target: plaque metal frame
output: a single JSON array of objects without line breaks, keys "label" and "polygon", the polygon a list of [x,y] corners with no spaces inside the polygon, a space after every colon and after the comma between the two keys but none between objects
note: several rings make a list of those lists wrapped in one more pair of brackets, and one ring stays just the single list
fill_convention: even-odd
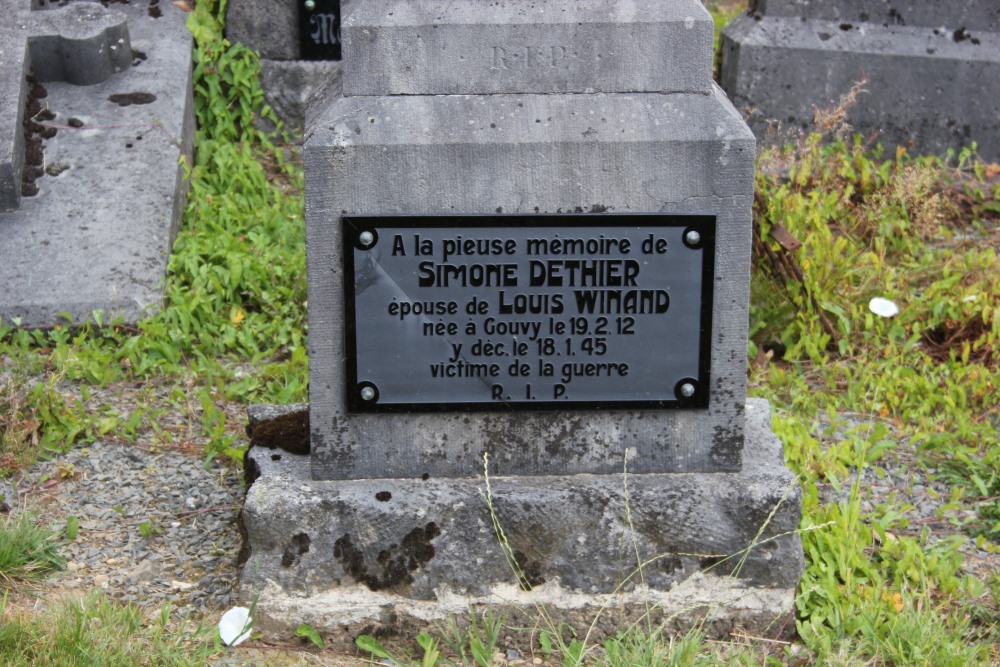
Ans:
[{"label": "plaque metal frame", "polygon": [[[710,397],[711,345],[714,293],[716,241],[716,216],[709,214],[672,214],[641,213],[637,214],[572,214],[420,215],[345,215],[341,221],[342,258],[344,269],[344,327],[346,358],[346,405],[349,413],[367,414],[382,413],[499,412],[587,410],[591,411],[708,409]],[[616,229],[653,230],[664,228],[681,228],[686,240],[692,231],[698,240],[696,245],[683,244],[702,251],[701,261],[697,367],[697,377],[682,377],[670,386],[664,385],[664,397],[651,400],[622,398],[594,400],[471,401],[463,400],[429,402],[385,401],[377,386],[359,377],[358,360],[358,327],[356,270],[359,258],[376,244],[385,230],[404,230],[411,232],[426,230],[496,229],[498,233],[504,230],[554,227],[571,229],[612,231]]]}]

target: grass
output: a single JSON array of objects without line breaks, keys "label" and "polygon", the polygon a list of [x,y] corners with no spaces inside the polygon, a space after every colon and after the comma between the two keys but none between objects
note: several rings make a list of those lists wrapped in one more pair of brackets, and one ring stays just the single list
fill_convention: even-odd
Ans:
[{"label": "grass", "polygon": [[12,379],[0,383],[0,458],[0,469],[11,471],[30,463],[37,455],[39,421],[33,418],[33,411],[22,387]]},{"label": "grass", "polygon": [[0,592],[11,586],[22,582],[36,580],[51,572],[59,570],[64,562],[58,552],[59,542],[56,535],[52,532],[37,526],[33,516],[27,513],[8,515],[0,519]]},{"label": "grass", "polygon": [[[868,413],[887,428],[886,449],[904,441],[964,491],[964,499],[977,505],[978,521],[972,531],[992,539],[999,538],[1000,452],[990,444],[1000,409],[1000,396],[995,392],[1000,348],[1000,283],[997,224],[1000,219],[1000,168],[978,162],[970,152],[951,162],[937,158],[910,158],[903,149],[887,159],[860,138],[816,133],[791,150],[767,152],[761,159],[756,208],[756,264],[751,324],[752,383],[765,395],[776,398],[786,413],[832,415],[839,413]],[[890,320],[877,317],[867,310],[870,298],[885,296],[900,304],[900,313]],[[790,252],[776,237],[799,239],[801,247]],[[797,457],[796,443],[789,442],[790,456]]]},{"label": "grass", "polygon": [[713,42],[713,54],[714,60],[713,71],[716,82],[720,79],[721,56],[720,45],[720,33],[724,27],[746,9],[746,0],[706,0],[704,3],[712,17],[715,26]]},{"label": "grass", "polygon": [[[713,643],[696,632],[677,639],[654,627],[622,627],[619,636],[598,644],[565,639],[559,627],[541,635],[533,651],[548,664],[637,665],[787,664],[930,665],[998,663],[1000,575],[973,576],[964,569],[963,545],[996,552],[1000,538],[1000,449],[995,446],[1000,413],[1000,231],[1000,167],[980,163],[972,152],[944,157],[918,157],[901,150],[883,151],[872,138],[855,136],[843,124],[843,106],[819,114],[815,132],[760,155],[757,183],[749,377],[752,394],[772,401],[775,429],[804,491],[803,540],[808,564],[796,602],[795,638],[745,638]],[[294,402],[306,398],[304,249],[301,169],[285,155],[279,135],[259,133],[253,121],[268,112],[261,102],[255,55],[218,37],[224,6],[199,1],[189,23],[196,38],[197,153],[190,167],[191,197],[170,265],[164,309],[136,326],[107,321],[100,312],[81,326],[29,331],[0,321],[0,476],[12,476],[35,460],[99,438],[187,449],[205,457],[241,458],[240,406],[250,402]],[[137,610],[94,595],[32,616],[4,605],[0,645],[5,664],[87,664],[108,653],[102,664],[201,663],[217,649],[209,634],[164,615],[149,622]],[[365,645],[402,664],[489,664],[504,636],[504,617],[496,609],[464,630],[455,626],[399,646]],[[865,484],[895,457],[905,455],[949,486],[934,532],[911,522],[912,510],[896,498],[872,504]],[[57,539],[23,515],[5,520],[0,537],[0,573],[17,583],[59,566]],[[120,412],[91,399],[96,391],[128,393],[132,407]],[[870,313],[867,302],[877,295],[899,303],[900,313],[889,320]],[[720,24],[739,10],[737,3],[719,4],[712,12]]]},{"label": "grass", "polygon": [[81,600],[67,600],[57,604],[46,615],[45,622],[39,622],[38,617],[6,610],[6,600],[0,600],[0,654],[4,665],[11,667],[22,665],[43,666],[123,666],[157,664],[166,665],[202,665],[218,648],[212,640],[212,632],[200,626],[188,627],[171,619],[168,607],[153,619],[147,620],[138,606],[114,604],[99,592],[93,592]]}]

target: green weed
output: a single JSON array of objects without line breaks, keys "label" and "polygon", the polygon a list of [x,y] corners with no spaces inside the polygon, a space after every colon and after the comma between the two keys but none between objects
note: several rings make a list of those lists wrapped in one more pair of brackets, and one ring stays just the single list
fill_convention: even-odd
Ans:
[{"label": "green weed", "polygon": [[[374,637],[362,634],[356,640],[356,645],[363,651],[392,665],[403,667],[435,667],[439,665],[473,665],[477,667],[492,667],[496,662],[494,658],[498,653],[501,634],[504,628],[504,620],[502,615],[493,610],[487,610],[480,615],[470,609],[465,626],[460,626],[454,618],[449,620],[439,639],[426,632],[421,633],[415,638],[421,653],[417,657],[409,647],[398,650],[388,647]],[[450,651],[450,656],[442,653],[442,642]]]},{"label": "green weed", "polygon": [[[807,564],[797,601],[799,637],[818,655],[831,662],[872,661],[878,664],[988,664],[991,627],[988,623],[971,624],[969,618],[987,618],[996,607],[983,583],[962,574],[961,535],[939,541],[907,529],[909,508],[890,504],[862,512],[864,476],[877,474],[882,457],[902,445],[917,451],[923,462],[957,487],[953,501],[975,511],[975,519],[955,529],[996,540],[999,455],[987,444],[996,425],[999,329],[995,324],[998,281],[993,190],[984,181],[991,170],[966,151],[953,162],[933,157],[911,158],[903,148],[884,159],[881,148],[844,129],[842,105],[818,116],[817,132],[781,150],[766,151],[760,159],[755,207],[755,268],[752,287],[751,393],[769,398],[779,413],[773,425],[804,488],[804,529]],[[872,314],[867,304],[874,296],[888,297],[900,305],[900,313],[888,320]],[[847,498],[832,504],[821,503],[817,487],[825,485],[837,490],[854,475]],[[844,426],[852,415],[862,415],[863,429]]]},{"label": "green weed", "polygon": [[[761,363],[760,385],[770,387],[789,410],[805,415],[868,410],[896,427],[899,437],[921,445],[922,453],[941,460],[951,479],[968,487],[970,495],[986,499],[999,495],[1000,457],[993,448],[982,447],[995,427],[1000,398],[996,390],[1000,358],[1000,316],[997,312],[1000,277],[996,239],[985,231],[993,214],[981,201],[960,205],[984,167],[969,154],[962,154],[955,168],[936,158],[910,159],[902,149],[887,160],[856,136],[846,140],[835,133],[826,137],[816,134],[784,152],[765,153],[759,173],[755,223],[757,269],[754,274],[750,353]],[[867,302],[874,296],[888,296],[900,304],[901,313],[890,321],[868,312]],[[982,503],[978,531],[997,537],[997,504]],[[807,462],[814,468],[836,464],[828,460]],[[788,442],[791,456],[799,456],[795,439]],[[798,240],[800,248],[787,243],[788,236]]]},{"label": "green weed", "polygon": [[267,142],[270,137],[257,131],[256,122],[260,116],[277,123],[274,113],[266,106],[264,95],[259,86],[259,55],[238,42],[234,44],[223,38],[223,28],[226,12],[227,0],[202,0],[195,5],[187,20],[187,26],[195,40],[196,48],[193,54],[195,111],[198,124],[197,144],[201,147],[214,142],[236,144],[244,142]]},{"label": "green weed", "polygon": [[705,640],[702,634],[694,631],[680,638],[663,636],[658,630],[649,633],[633,628],[603,642],[604,654],[603,658],[595,660],[591,664],[612,667],[638,667],[642,665],[661,665],[665,667],[678,667],[692,665],[711,665],[713,657],[705,651]]},{"label": "green weed", "polygon": [[295,636],[306,639],[312,643],[317,649],[322,649],[326,646],[319,632],[309,624],[300,624],[295,631]]},{"label": "green weed", "polygon": [[0,587],[15,585],[19,582],[40,578],[63,567],[64,561],[59,554],[59,540],[55,532],[38,526],[33,516],[27,513],[22,513],[16,516],[6,515],[0,522]]}]

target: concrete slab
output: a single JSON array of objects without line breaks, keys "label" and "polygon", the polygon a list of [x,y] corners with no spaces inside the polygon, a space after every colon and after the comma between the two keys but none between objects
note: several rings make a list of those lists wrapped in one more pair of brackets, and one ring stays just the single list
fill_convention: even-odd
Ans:
[{"label": "concrete slab", "polygon": [[[727,27],[722,36],[722,85],[738,109],[752,111],[747,120],[758,137],[766,137],[769,126],[776,120],[786,129],[811,128],[815,109],[833,106],[856,82],[866,79],[865,91],[847,114],[847,122],[862,135],[875,135],[888,149],[900,144],[916,152],[942,154],[977,142],[982,158],[1000,161],[1000,32],[997,28],[1000,11],[995,2],[974,2],[942,5],[932,12],[922,4],[898,10],[906,22],[892,23],[888,14],[875,14],[873,3],[858,0],[826,3],[767,2],[768,13],[740,16]],[[872,22],[857,22],[849,17],[867,15]],[[833,8],[840,8],[841,14],[835,18]]]},{"label": "concrete slab", "polygon": [[152,18],[144,4],[115,5],[115,10],[126,15],[136,64],[102,82],[83,86],[59,82],[45,84],[49,95],[41,102],[56,116],[45,124],[58,130],[44,145],[46,175],[37,180],[38,196],[22,198],[19,210],[0,214],[0,316],[6,324],[16,320],[27,326],[50,326],[67,320],[85,321],[94,310],[103,310],[105,319],[120,316],[131,323],[156,310],[161,305],[163,281],[170,249],[180,223],[186,190],[180,158],[191,154],[194,124],[191,94],[191,36],[183,25],[187,14],[171,4],[161,4],[162,17]]},{"label": "concrete slab", "polygon": [[30,70],[38,81],[64,81],[78,85],[86,85],[104,80],[128,67],[132,62],[126,18],[122,13],[108,10],[96,3],[84,2],[43,10],[36,8],[31,0],[16,0],[0,5],[0,129],[0,211],[15,210],[19,204],[21,192],[21,172],[24,156],[22,121],[26,95],[25,75]]},{"label": "concrete slab", "polygon": [[[241,595],[247,602],[258,596],[259,627],[287,632],[303,622],[348,642],[360,632],[415,633],[449,617],[464,616],[468,608],[489,605],[531,613],[541,605],[553,619],[583,629],[608,605],[612,611],[598,625],[601,634],[611,633],[652,610],[654,624],[666,619],[670,628],[685,628],[705,618],[707,631],[717,636],[739,628],[758,632],[793,610],[794,591],[804,565],[799,535],[801,493],[795,477],[784,466],[780,443],[771,431],[768,404],[760,399],[747,401],[747,439],[744,472],[721,474],[628,474],[626,499],[623,474],[492,478],[490,484],[494,514],[507,537],[530,591],[521,589],[496,536],[482,478],[312,481],[307,458],[278,450],[254,448],[247,455],[247,477],[252,480],[242,516],[249,553],[241,578]],[[637,559],[645,564],[642,578],[632,575]]]},{"label": "concrete slab", "polygon": [[531,3],[424,0],[371,0],[359,4],[342,24],[345,95],[408,95],[526,93],[652,92],[711,91],[713,22],[705,7],[696,0],[587,0],[570,3],[559,0],[537,0]]}]

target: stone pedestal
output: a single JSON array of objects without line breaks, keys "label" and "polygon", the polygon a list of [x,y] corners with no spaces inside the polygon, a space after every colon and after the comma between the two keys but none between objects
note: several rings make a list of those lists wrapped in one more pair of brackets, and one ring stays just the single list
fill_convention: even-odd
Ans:
[{"label": "stone pedestal", "polygon": [[[261,595],[257,609],[271,628],[308,623],[341,635],[380,628],[405,633],[478,605],[508,603],[527,612],[542,603],[553,618],[583,627],[608,603],[621,607],[604,631],[650,610],[681,625],[708,616],[718,633],[738,625],[759,630],[789,611],[803,562],[797,527],[801,503],[795,479],[782,465],[780,445],[770,430],[766,404],[746,401],[746,358],[755,142],[749,130],[711,78],[712,19],[697,0],[661,0],[504,3],[373,0],[358,5],[343,27],[344,78],[311,106],[305,139],[310,348],[310,460],[256,447],[249,456],[250,489],[244,515],[250,550],[242,581],[243,596]],[[346,217],[486,215],[502,230],[506,214],[529,226],[548,213],[608,234],[615,214],[642,214],[698,214],[713,224],[714,266],[705,273],[713,299],[704,301],[705,401],[697,407],[560,409],[555,402],[534,411],[523,404],[458,410],[437,399],[427,410],[364,412],[347,389],[357,331],[347,322],[362,280],[344,266],[354,249],[344,244]],[[384,353],[402,366],[418,347],[401,345]],[[494,518],[508,537],[513,570],[494,529]],[[482,496],[488,464],[494,515]],[[650,360],[672,352],[652,345],[646,352]]]},{"label": "stone pedestal", "polygon": [[[684,474],[627,474],[622,463],[618,474],[499,477],[489,479],[489,509],[485,477],[316,481],[311,478],[308,457],[260,447],[251,450],[246,461],[252,482],[242,515],[251,551],[241,578],[242,598],[257,597],[260,628],[281,633],[306,622],[329,636],[329,640],[346,644],[360,633],[407,637],[450,618],[463,618],[470,607],[481,611],[489,606],[509,614],[512,626],[534,623],[539,606],[555,619],[584,630],[598,617],[599,636],[609,635],[650,613],[652,622],[680,632],[704,621],[708,633],[721,637],[733,630],[775,631],[792,611],[795,591],[804,563],[798,529],[802,496],[796,479],[784,466],[781,445],[771,431],[767,402],[748,400],[743,472]],[[509,541],[507,554],[496,534],[494,517]]]},{"label": "stone pedestal", "polygon": [[865,91],[848,112],[847,122],[862,135],[874,135],[887,147],[904,146],[921,153],[943,153],[949,149],[958,150],[976,141],[983,159],[1000,160],[1000,72],[1000,6],[993,0],[971,0],[949,4],[917,0],[890,2],[882,0],[756,0],[748,13],[729,24],[722,36],[722,85],[739,110],[753,111],[748,120],[758,137],[765,136],[769,124],[778,121],[785,130],[811,127],[815,109],[832,106],[856,82],[866,79]]}]

